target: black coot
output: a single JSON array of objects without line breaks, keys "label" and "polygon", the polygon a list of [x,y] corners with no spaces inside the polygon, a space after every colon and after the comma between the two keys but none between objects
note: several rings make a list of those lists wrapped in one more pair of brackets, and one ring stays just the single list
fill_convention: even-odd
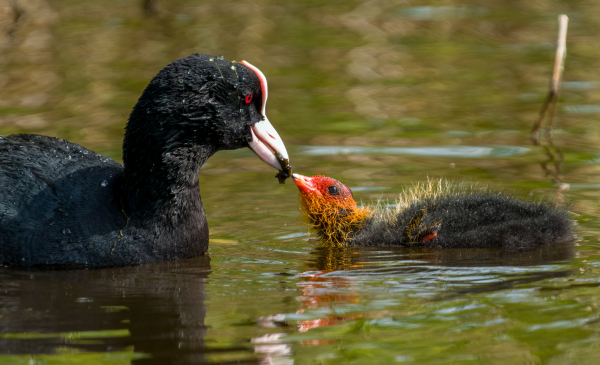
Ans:
[{"label": "black coot", "polygon": [[206,253],[208,245],[208,227],[199,189],[199,171],[204,162],[218,150],[249,147],[264,161],[278,169],[283,169],[278,161],[288,157],[284,144],[266,117],[267,83],[263,74],[248,62],[234,63],[212,56],[196,54],[173,62],[160,71],[147,87],[133,109],[127,125],[123,146],[123,165],[77,145],[60,139],[37,135],[13,135],[0,138],[0,264],[7,266],[59,265],[95,267],[122,266],[192,257]]}]

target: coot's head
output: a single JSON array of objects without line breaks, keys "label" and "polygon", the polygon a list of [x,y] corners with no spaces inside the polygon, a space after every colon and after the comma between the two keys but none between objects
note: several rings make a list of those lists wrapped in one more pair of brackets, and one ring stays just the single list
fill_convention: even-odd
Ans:
[{"label": "coot's head", "polygon": [[132,112],[126,130],[124,145],[124,164],[137,163],[146,155],[158,152],[185,155],[182,151],[188,151],[196,145],[211,146],[214,152],[224,149],[235,149],[249,146],[263,161],[280,170],[284,169],[279,160],[288,159],[288,154],[280,137],[267,118],[265,108],[268,94],[267,81],[261,71],[247,62],[230,62],[215,56],[194,54],[188,57],[174,61],[159,72],[146,88]]},{"label": "coot's head", "polygon": [[309,218],[310,222],[318,231],[323,241],[337,245],[341,245],[362,226],[363,222],[372,214],[368,208],[359,208],[354,199],[351,190],[344,184],[332,178],[320,175],[309,177],[298,174],[292,174],[293,180],[300,192],[300,207],[305,216]]}]

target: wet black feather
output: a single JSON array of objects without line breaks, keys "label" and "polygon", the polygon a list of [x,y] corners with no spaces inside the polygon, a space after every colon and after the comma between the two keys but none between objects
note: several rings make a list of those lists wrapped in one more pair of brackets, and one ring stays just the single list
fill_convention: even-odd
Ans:
[{"label": "wet black feather", "polygon": [[244,66],[206,55],[197,54],[173,62],[160,71],[146,88],[130,115],[123,144],[123,165],[101,156],[78,145],[56,138],[34,135],[14,135],[0,139],[0,264],[9,266],[72,265],[91,267],[121,266],[191,257],[205,253],[208,245],[208,228],[198,186],[200,166],[217,150],[247,147],[251,125],[263,119],[255,104],[246,105],[239,97],[252,93],[258,100],[262,99],[260,82],[254,72]]}]

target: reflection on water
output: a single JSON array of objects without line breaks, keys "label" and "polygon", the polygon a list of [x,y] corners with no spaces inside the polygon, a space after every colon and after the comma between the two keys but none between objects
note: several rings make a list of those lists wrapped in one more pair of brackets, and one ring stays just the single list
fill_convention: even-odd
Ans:
[{"label": "reflection on water", "polygon": [[463,267],[474,266],[478,267],[489,266],[519,266],[542,265],[550,263],[565,261],[573,258],[575,254],[573,242],[567,243],[542,246],[532,250],[520,252],[509,251],[502,248],[484,249],[449,249],[405,247],[374,248],[364,247],[335,247],[319,246],[310,254],[314,257],[310,262],[309,266],[318,270],[330,271],[345,270],[353,270],[353,272],[360,272],[360,270],[374,270],[373,273],[382,268],[389,269],[397,265],[398,271],[406,267],[440,265],[456,267]]},{"label": "reflection on water", "polygon": [[[410,342],[410,333],[420,333],[421,340],[443,343],[449,340],[444,335],[434,340],[435,335],[426,326],[437,327],[441,335],[449,329],[457,334],[466,331],[480,334],[486,327],[501,328],[515,319],[508,313],[497,312],[489,319],[485,319],[487,310],[495,311],[494,301],[519,305],[532,300],[526,286],[539,287],[541,282],[562,280],[576,273],[567,264],[574,254],[573,244],[563,244],[552,248],[542,247],[528,252],[507,253],[497,249],[461,250],[354,248],[317,247],[309,253],[314,257],[307,262],[311,270],[297,275],[299,309],[292,313],[263,316],[259,322],[262,327],[295,328],[296,334],[279,333],[253,339],[252,343],[261,343],[263,347],[257,347],[257,352],[266,353],[269,360],[279,364],[290,360],[294,350],[319,354],[328,353],[327,357],[340,358],[350,348],[359,344],[361,339],[375,340],[369,347],[382,351],[376,361],[384,364],[389,355],[385,342],[376,335],[384,328],[395,329],[389,334],[405,346]],[[593,315],[571,320],[529,325],[527,330],[536,331],[545,328],[568,328],[595,323]],[[409,357],[431,358],[428,350],[418,345]],[[575,285],[597,287],[598,280],[589,282],[584,280]],[[394,330],[407,331],[409,338],[397,337]],[[473,296],[487,297],[488,300],[472,300]],[[484,317],[478,322],[472,322],[476,317]],[[497,292],[505,292],[507,296],[498,296]]]},{"label": "reflection on water", "polygon": [[[129,112],[149,80],[167,63],[196,52],[247,60],[261,69],[269,79],[269,118],[287,144],[295,171],[338,177],[353,188],[357,201],[394,200],[405,187],[432,176],[504,187],[521,195],[556,192],[555,178],[572,187],[562,193],[579,224],[577,242],[520,253],[497,250],[325,249],[316,245],[298,210],[297,190],[293,184],[278,185],[271,172],[248,150],[218,152],[201,171],[200,186],[211,232],[210,261],[206,258],[120,269],[46,272],[0,270],[0,364],[139,363],[389,364],[393,363],[596,364],[598,359],[600,302],[600,204],[598,148],[600,135],[598,60],[600,56],[599,1],[558,2],[547,0],[500,2],[450,0],[437,4],[425,0],[321,1],[94,1],[0,0],[0,134],[39,133],[65,138],[119,161],[123,131]],[[554,146],[561,149],[558,157],[529,142],[530,129],[544,99],[553,60],[559,12],[570,16],[564,80],[554,125]],[[546,176],[560,158],[562,166]]]},{"label": "reflection on water", "polygon": [[206,278],[210,273],[210,258],[200,257],[195,259],[135,267],[101,270],[57,271],[17,271],[5,269],[0,271],[0,293],[2,328],[0,347],[4,355],[0,355],[1,363],[61,363],[71,361],[114,363],[135,360],[141,363],[172,364],[183,363],[200,363],[205,361],[205,353],[212,351],[204,343],[207,327],[205,321]]}]

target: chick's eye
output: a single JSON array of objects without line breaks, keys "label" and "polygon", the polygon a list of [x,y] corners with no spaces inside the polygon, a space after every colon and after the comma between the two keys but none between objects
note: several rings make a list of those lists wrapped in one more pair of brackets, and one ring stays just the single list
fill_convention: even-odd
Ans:
[{"label": "chick's eye", "polygon": [[339,195],[339,190],[337,186],[330,186],[329,188],[328,186],[328,191],[330,195]]},{"label": "chick's eye", "polygon": [[254,95],[250,94],[246,96],[245,99],[245,103],[248,104],[252,101],[253,96]]}]

